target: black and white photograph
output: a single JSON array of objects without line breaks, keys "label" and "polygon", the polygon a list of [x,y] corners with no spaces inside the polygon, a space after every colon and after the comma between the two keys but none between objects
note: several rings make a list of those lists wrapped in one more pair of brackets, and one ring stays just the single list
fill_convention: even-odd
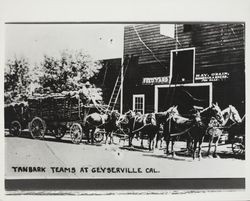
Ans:
[{"label": "black and white photograph", "polygon": [[245,180],[247,176],[246,143],[245,137],[246,129],[246,25],[244,21],[231,22],[219,21],[208,22],[190,21],[153,21],[98,22],[22,22],[8,21],[4,23],[4,136],[3,134],[5,194],[30,194],[34,191],[73,190],[107,190],[111,192],[115,190],[145,190],[192,189],[192,183],[197,189],[204,190],[201,181],[209,181],[208,188],[225,190],[241,192],[246,189]]}]

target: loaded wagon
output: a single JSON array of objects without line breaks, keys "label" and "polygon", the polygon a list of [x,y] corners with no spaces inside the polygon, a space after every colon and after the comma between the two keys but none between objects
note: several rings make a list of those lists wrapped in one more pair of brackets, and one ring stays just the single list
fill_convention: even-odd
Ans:
[{"label": "loaded wagon", "polygon": [[[16,111],[16,116],[19,118],[14,118],[9,125],[5,126],[10,129],[11,134],[20,135],[22,129],[28,129],[31,135],[35,139],[43,139],[47,135],[51,135],[60,140],[67,132],[69,132],[72,142],[76,144],[80,143],[84,136],[84,129],[85,119],[87,115],[93,112],[97,112],[96,105],[87,100],[85,96],[79,94],[79,90],[74,92],[54,93],[46,95],[38,94],[32,96],[28,98],[26,107],[25,112]],[[100,142],[103,138],[103,132],[98,131],[95,136],[97,142]]]},{"label": "loaded wagon", "polygon": [[28,112],[28,103],[24,101],[22,102],[7,104],[5,105],[4,112],[5,124],[5,128],[9,129],[9,133],[12,135],[19,136],[21,135],[21,130],[27,128],[28,126],[29,117]]}]

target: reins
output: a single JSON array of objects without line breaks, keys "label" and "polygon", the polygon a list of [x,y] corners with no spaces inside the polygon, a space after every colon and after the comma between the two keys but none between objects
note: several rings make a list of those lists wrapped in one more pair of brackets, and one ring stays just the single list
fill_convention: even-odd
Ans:
[{"label": "reins", "polygon": [[[184,134],[188,132],[190,129],[194,127],[194,125],[193,125],[189,128],[188,128],[183,131],[175,133],[172,133],[170,132],[171,128],[171,121],[173,118],[173,114],[169,119],[168,117],[169,125],[169,132],[171,137],[179,136]],[[178,115],[181,117],[179,114]]]},{"label": "reins", "polygon": [[193,127],[194,127],[194,125],[190,127],[191,128],[186,129],[183,131],[176,133],[170,133],[170,135],[171,137],[178,136],[182,135],[186,133]]},{"label": "reins", "polygon": [[[153,125],[152,122],[147,124],[148,123],[145,124],[141,127],[135,130],[134,129],[136,121],[136,117],[134,116],[133,128],[131,129],[133,129],[132,134],[133,134],[141,130],[145,127],[149,125]],[[147,118],[147,117],[148,116],[144,117]],[[154,115],[155,115],[155,114],[154,113]],[[143,121],[144,123],[144,120]],[[146,120],[145,119],[145,121],[146,121]]]}]

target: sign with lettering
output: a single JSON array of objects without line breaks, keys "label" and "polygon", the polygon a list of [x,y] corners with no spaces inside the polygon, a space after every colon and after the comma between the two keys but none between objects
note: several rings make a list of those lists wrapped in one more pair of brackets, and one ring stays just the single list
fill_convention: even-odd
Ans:
[{"label": "sign with lettering", "polygon": [[230,78],[228,77],[230,76],[229,72],[216,72],[212,73],[206,73],[196,74],[195,79],[195,81],[206,82],[214,82],[225,81]]},{"label": "sign with lettering", "polygon": [[170,80],[169,76],[166,76],[162,77],[151,77],[143,78],[142,83],[143,85],[147,85],[162,84],[169,84]]}]

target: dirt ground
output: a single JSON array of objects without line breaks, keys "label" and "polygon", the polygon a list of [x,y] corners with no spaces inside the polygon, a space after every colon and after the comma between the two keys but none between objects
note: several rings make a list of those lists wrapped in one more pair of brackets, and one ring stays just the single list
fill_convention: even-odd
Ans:
[{"label": "dirt ground", "polygon": [[[93,145],[88,144],[84,141],[78,145],[72,143],[68,134],[62,140],[58,141],[53,137],[46,136],[44,140],[33,140],[28,133],[24,133],[21,137],[10,136],[6,130],[5,137],[5,176],[7,179],[20,178],[219,178],[228,177],[232,178],[241,177],[245,177],[245,170],[246,162],[242,156],[236,157],[232,151],[231,144],[223,144],[218,147],[218,158],[209,157],[206,155],[207,147],[207,143],[204,143],[202,149],[202,160],[194,160],[182,150],[186,147],[185,142],[176,142],[175,150],[177,151],[175,157],[167,156],[164,152],[165,143],[162,148],[158,148],[153,151],[148,151],[148,149],[140,147],[140,141],[133,139],[133,147],[128,147],[128,141],[119,141],[118,137],[114,137],[114,144],[97,143]],[[144,140],[144,146],[147,147],[147,142]]]}]

